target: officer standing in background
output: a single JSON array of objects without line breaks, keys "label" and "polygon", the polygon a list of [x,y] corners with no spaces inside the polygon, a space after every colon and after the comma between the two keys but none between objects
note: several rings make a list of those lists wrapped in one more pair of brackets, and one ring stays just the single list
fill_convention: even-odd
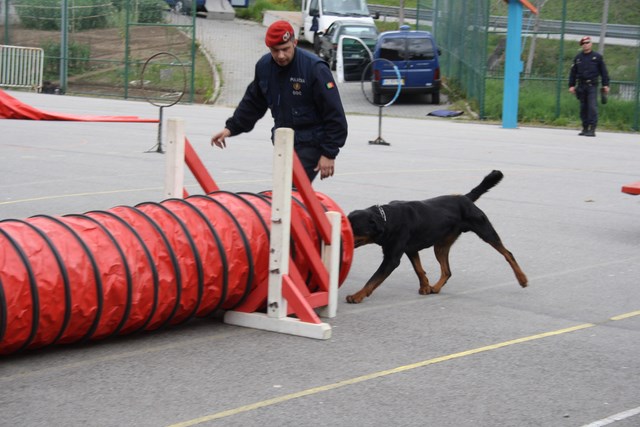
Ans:
[{"label": "officer standing in background", "polygon": [[270,25],[266,33],[265,42],[270,51],[256,63],[254,79],[247,88],[243,98],[231,117],[225,122],[225,128],[211,137],[211,144],[225,149],[227,137],[251,131],[259,119],[270,109],[274,122],[271,135],[273,139],[275,129],[283,127],[294,129],[294,148],[311,182],[319,172],[322,179],[332,176],[335,170],[335,159],[346,140],[348,131],[347,122],[339,93],[328,64],[315,55],[298,48],[293,28],[287,21],[277,21]]},{"label": "officer standing in background", "polygon": [[583,51],[575,56],[570,72],[569,81],[569,92],[575,94],[580,103],[580,116],[582,123],[582,130],[578,135],[590,136],[594,137],[598,119],[598,109],[597,105],[599,77],[602,79],[603,90],[605,95],[609,93],[609,78],[606,66],[603,57],[597,52],[592,51],[592,45],[590,37],[586,36],[579,41]]}]

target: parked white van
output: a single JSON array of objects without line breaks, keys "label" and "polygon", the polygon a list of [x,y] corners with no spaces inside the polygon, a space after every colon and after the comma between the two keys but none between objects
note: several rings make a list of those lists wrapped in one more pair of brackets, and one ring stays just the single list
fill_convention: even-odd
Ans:
[{"label": "parked white van", "polygon": [[334,21],[342,19],[346,19],[360,21],[374,24],[373,18],[370,14],[366,0],[302,0],[302,31],[300,37],[314,45],[314,49],[317,53],[319,49],[319,45],[318,32],[325,32]]}]

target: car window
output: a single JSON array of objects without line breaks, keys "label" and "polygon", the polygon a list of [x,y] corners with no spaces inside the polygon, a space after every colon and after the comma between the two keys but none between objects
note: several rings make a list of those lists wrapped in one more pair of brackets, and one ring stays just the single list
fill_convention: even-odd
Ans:
[{"label": "car window", "polygon": [[344,26],[342,29],[341,34],[348,35],[360,38],[376,38],[377,36],[376,30],[374,28],[361,26]]},{"label": "car window", "polygon": [[330,25],[326,33],[326,36],[331,37],[336,33],[336,29],[338,26],[333,24],[331,25]]},{"label": "car window", "polygon": [[368,9],[364,0],[324,0],[323,5],[323,12],[330,14],[334,14],[346,16],[368,16],[369,14]]},{"label": "car window", "polygon": [[386,38],[381,42],[380,49],[380,58],[386,59],[390,61],[400,61],[404,60],[403,53],[404,49],[405,39],[401,38]]},{"label": "car window", "polygon": [[407,52],[409,60],[429,60],[434,59],[435,55],[435,51],[433,41],[427,38],[419,38],[413,39],[409,38],[408,43]]}]

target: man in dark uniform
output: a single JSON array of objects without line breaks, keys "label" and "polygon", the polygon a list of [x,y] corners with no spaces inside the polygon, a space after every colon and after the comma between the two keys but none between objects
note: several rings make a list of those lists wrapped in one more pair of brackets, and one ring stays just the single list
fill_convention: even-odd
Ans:
[{"label": "man in dark uniform", "polygon": [[599,77],[602,79],[603,90],[606,95],[609,91],[609,78],[606,66],[603,57],[599,53],[592,51],[592,45],[590,37],[586,36],[579,41],[582,48],[582,52],[575,56],[570,72],[569,81],[569,91],[577,96],[580,103],[580,116],[582,123],[582,130],[578,135],[591,136],[595,136],[595,132],[598,119],[598,110],[597,105]]},{"label": "man in dark uniform", "polygon": [[339,93],[328,64],[315,55],[298,48],[293,28],[287,21],[277,21],[270,26],[266,33],[265,42],[271,52],[265,55],[256,63],[254,80],[249,84],[243,98],[231,117],[225,122],[225,128],[212,137],[211,144],[225,149],[227,137],[250,131],[269,108],[275,123],[272,129],[272,140],[276,128],[286,127],[294,130],[294,148],[311,182],[319,172],[321,179],[333,176],[335,168],[335,159],[347,138],[347,122]]}]

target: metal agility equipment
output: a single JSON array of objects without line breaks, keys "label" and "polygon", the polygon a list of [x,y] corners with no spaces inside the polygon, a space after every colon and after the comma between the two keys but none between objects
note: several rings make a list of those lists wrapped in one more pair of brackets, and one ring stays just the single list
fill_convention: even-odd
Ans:
[{"label": "metal agility equipment", "polygon": [[[257,194],[223,192],[219,190],[181,131],[170,133],[169,147],[185,142],[183,159],[207,194],[142,203],[132,207],[120,206],[107,210],[60,216],[36,215],[26,219],[0,220],[0,355],[53,345],[90,341],[177,325],[196,317],[208,317],[219,309],[226,310],[225,322],[322,339],[330,338],[331,327],[321,321],[314,310],[325,306],[327,316],[335,316],[336,287],[346,279],[353,257],[353,237],[347,218],[330,198],[313,190],[292,148],[293,132],[289,129],[284,139],[277,135],[274,163],[283,163],[279,177],[275,176],[273,192]],[[333,231],[324,211],[333,212]],[[299,191],[291,195],[291,181]],[[289,248],[289,222],[292,242]]]},{"label": "metal agility equipment", "polygon": [[[159,108],[157,143],[155,147],[155,153],[163,153],[162,140],[162,131],[163,125],[164,109],[176,105],[183,97],[187,90],[187,73],[184,65],[176,55],[168,52],[160,52],[153,55],[146,60],[142,68],[139,84],[144,94],[145,99],[151,104]],[[147,152],[153,152],[153,148]],[[182,83],[179,86],[175,83]],[[178,69],[178,74],[174,71]]]},{"label": "metal agility equipment", "polygon": [[[383,58],[373,59],[373,54],[369,48],[360,38],[348,35],[341,35],[338,41],[336,56],[337,61],[336,68],[338,82],[343,83],[346,81],[344,75],[344,65],[343,50],[344,40],[350,40],[355,44],[360,44],[369,57],[370,61],[362,71],[360,80],[361,90],[366,100],[371,104],[378,107],[378,137],[374,140],[370,140],[368,144],[377,145],[391,145],[381,136],[382,120],[382,109],[391,105],[397,100],[400,94],[402,86],[402,81],[400,72],[397,66],[390,60]],[[370,97],[364,83],[371,80],[372,65],[377,62],[380,63],[386,63],[392,67],[396,75],[396,90],[391,100],[385,104],[381,104],[376,102]]]}]

